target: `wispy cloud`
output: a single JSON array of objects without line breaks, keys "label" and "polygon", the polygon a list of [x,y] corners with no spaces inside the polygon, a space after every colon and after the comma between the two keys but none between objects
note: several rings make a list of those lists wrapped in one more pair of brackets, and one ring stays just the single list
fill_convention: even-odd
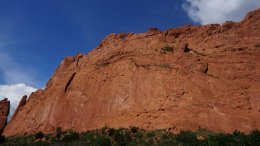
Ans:
[{"label": "wispy cloud", "polygon": [[222,23],[229,20],[234,21],[241,21],[247,12],[255,9],[260,7],[260,3],[259,0],[184,0],[186,1],[183,5],[184,10],[186,11],[191,20],[192,20],[196,23],[202,24],[217,23]]},{"label": "wispy cloud", "polygon": [[0,72],[2,76],[1,75],[1,80],[4,81],[5,84],[10,84],[25,83],[34,86],[38,86],[38,82],[35,78],[32,72],[29,70],[24,66],[15,61],[11,56],[3,51],[4,50],[0,48]]},{"label": "wispy cloud", "polygon": [[14,46],[19,46],[21,42],[23,42],[25,38],[16,38],[16,32],[15,30],[19,28],[20,22],[20,17],[14,16],[14,18],[6,17],[1,16],[0,19],[1,23],[0,24],[0,36],[0,84],[17,84],[22,83],[33,86],[40,87],[41,84],[39,82],[36,78],[35,74],[33,69],[27,65],[23,64],[18,61],[19,59],[15,58],[16,52],[19,48],[14,48]]}]

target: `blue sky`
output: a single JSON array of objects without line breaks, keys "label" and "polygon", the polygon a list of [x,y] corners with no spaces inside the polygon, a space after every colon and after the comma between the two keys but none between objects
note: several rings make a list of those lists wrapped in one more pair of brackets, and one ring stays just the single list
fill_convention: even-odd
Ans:
[{"label": "blue sky", "polygon": [[97,0],[93,1],[87,0],[34,0],[10,0],[6,1],[0,0],[0,45],[1,43],[0,53],[5,53],[15,64],[21,68],[18,72],[21,70],[22,74],[29,73],[23,77],[13,80],[6,80],[0,70],[0,84],[11,84],[24,83],[39,88],[44,86],[56,68],[65,56],[74,55],[79,52],[86,53],[95,48],[106,35],[113,32],[144,32],[153,26],[163,30],[170,28],[193,23],[187,16],[182,8],[182,0],[177,1],[167,0],[160,1],[158,0],[130,0],[126,1],[118,0]]},{"label": "blue sky", "polygon": [[103,38],[110,33],[129,32],[144,32],[153,26],[163,30],[189,24],[193,24],[216,23],[230,19],[240,20],[245,14],[249,10],[260,7],[257,0],[232,0],[228,1],[220,0],[124,0],[97,0],[93,1],[87,0],[0,0],[0,63],[0,84],[12,84],[23,83],[38,88],[44,87],[46,83],[56,68],[65,56],[74,55],[79,52],[87,53],[98,45]]},{"label": "blue sky", "polygon": [[27,0],[0,0],[0,100],[6,97],[10,99],[11,103],[11,115],[21,97],[26,94],[28,95],[37,89],[43,88],[61,61],[67,56],[73,56],[80,52],[87,53],[96,47],[104,37],[110,33],[129,32],[146,32],[149,28],[156,27],[163,30],[189,24],[197,25],[199,24],[222,23],[228,20],[236,21],[240,21],[247,12],[260,7],[260,0],[123,0]]}]

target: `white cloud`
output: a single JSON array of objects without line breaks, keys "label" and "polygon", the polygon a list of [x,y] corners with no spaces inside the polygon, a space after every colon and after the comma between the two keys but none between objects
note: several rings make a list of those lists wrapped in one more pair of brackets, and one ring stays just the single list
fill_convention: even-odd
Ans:
[{"label": "white cloud", "polygon": [[260,7],[260,3],[259,0],[184,0],[186,1],[183,5],[184,10],[186,11],[188,15],[194,22],[202,24],[217,23],[223,23],[226,21],[241,21],[246,14],[248,12],[252,10],[256,9]]},{"label": "white cloud", "polygon": [[20,101],[22,96],[27,95],[29,96],[31,93],[37,90],[36,88],[28,86],[24,84],[15,84],[13,85],[0,85],[0,100],[5,99],[3,98],[7,98],[9,99],[11,104],[10,113],[8,118],[10,119],[10,118],[13,114],[16,108]]}]

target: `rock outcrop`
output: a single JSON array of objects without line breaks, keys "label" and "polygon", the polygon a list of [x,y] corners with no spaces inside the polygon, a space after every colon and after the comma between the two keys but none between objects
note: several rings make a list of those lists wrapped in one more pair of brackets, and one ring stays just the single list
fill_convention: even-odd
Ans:
[{"label": "rock outcrop", "polygon": [[10,106],[10,101],[6,100],[8,99],[6,98],[0,101],[0,135],[2,134],[3,130],[7,124],[7,118],[9,114]]},{"label": "rock outcrop", "polygon": [[242,22],[227,22],[221,25],[217,24],[194,26],[190,25],[163,31],[154,28],[145,33],[136,34],[132,33],[109,34],[97,48],[87,54],[79,54],[74,57],[66,57],[52,76],[44,90],[38,90],[30,96],[23,107],[17,113],[12,121],[7,126],[4,131],[4,135],[8,136],[34,133],[38,131],[53,132],[58,127],[80,131],[94,129],[106,126],[115,128],[135,126],[147,129],[166,128],[173,131],[186,130],[194,130],[200,128],[205,128],[216,131],[231,132],[236,129],[247,132],[253,129],[260,129],[260,9],[248,14]]},{"label": "rock outcrop", "polygon": [[18,112],[22,110],[23,107],[26,103],[27,99],[27,95],[24,95],[21,99],[13,115],[12,116],[12,120],[11,118],[10,122],[14,119],[15,119],[16,116]]}]

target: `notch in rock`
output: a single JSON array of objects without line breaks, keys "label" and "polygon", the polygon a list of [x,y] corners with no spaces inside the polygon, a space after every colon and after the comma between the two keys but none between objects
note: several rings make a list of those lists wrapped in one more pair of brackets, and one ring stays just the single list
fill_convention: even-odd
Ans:
[{"label": "notch in rock", "polygon": [[184,52],[187,53],[191,51],[191,50],[192,49],[188,48],[188,44],[185,44],[184,48]]},{"label": "notch in rock", "polygon": [[204,70],[204,74],[207,74],[208,72],[208,66],[207,64]]}]

